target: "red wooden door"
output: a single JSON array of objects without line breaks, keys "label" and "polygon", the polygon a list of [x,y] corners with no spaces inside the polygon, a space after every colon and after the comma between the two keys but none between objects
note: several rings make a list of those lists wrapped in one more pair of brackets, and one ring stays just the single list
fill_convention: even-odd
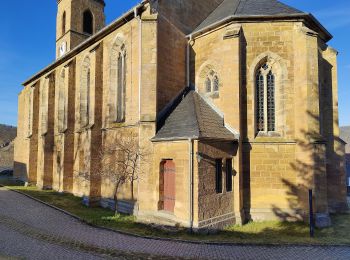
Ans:
[{"label": "red wooden door", "polygon": [[175,202],[175,165],[173,161],[171,160],[166,160],[164,164],[164,172],[163,170],[164,178],[164,210],[170,212],[174,212]]}]

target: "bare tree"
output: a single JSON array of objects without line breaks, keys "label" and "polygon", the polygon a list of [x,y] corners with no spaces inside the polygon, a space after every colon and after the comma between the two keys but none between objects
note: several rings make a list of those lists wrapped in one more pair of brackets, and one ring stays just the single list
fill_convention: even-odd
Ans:
[{"label": "bare tree", "polygon": [[139,144],[138,140],[133,133],[129,133],[129,134],[121,136],[118,138],[113,138],[113,140],[107,140],[104,144],[100,154],[101,167],[98,173],[102,179],[108,179],[114,186],[114,191],[115,209],[117,214],[118,193],[120,189],[124,184],[129,183],[131,184],[131,188],[132,200],[134,200],[134,182],[139,179],[139,170],[140,161],[143,160],[146,155],[145,151]]}]

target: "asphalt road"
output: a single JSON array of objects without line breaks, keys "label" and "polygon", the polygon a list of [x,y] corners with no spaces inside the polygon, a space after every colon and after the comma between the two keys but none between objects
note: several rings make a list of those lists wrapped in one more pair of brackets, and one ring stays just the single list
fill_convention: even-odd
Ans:
[{"label": "asphalt road", "polygon": [[277,246],[266,246],[212,245],[177,242],[134,237],[92,227],[85,224],[63,213],[20,194],[0,188],[0,259],[6,257],[22,259],[107,259],[226,259],[327,259],[350,259],[350,247]]}]

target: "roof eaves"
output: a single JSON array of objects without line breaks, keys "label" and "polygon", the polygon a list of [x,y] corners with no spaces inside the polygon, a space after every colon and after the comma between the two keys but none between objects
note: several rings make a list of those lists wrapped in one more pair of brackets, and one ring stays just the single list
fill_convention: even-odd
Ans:
[{"label": "roof eaves", "polygon": [[197,140],[202,141],[221,141],[234,142],[238,142],[239,139],[235,138],[237,137],[233,138],[228,138],[212,137],[202,137]]},{"label": "roof eaves", "polygon": [[213,30],[220,26],[221,26],[232,21],[242,21],[240,22],[255,20],[278,19],[303,19],[312,23],[320,29],[324,34],[324,40],[327,41],[331,40],[333,37],[327,30],[312,14],[308,13],[297,13],[293,14],[271,15],[231,15],[205,27],[198,30],[196,29],[192,33],[185,36],[190,39],[194,37],[198,36]]},{"label": "roof eaves", "polygon": [[159,138],[155,136],[156,137],[150,138],[151,142],[158,142],[175,141],[181,141],[190,140],[188,139],[193,140],[197,140],[200,138],[197,136],[187,136],[177,137],[173,137]]}]

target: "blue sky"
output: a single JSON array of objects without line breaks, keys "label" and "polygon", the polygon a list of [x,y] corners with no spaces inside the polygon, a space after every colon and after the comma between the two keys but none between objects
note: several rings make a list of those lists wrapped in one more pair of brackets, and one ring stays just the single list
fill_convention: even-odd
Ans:
[{"label": "blue sky", "polygon": [[[0,17],[1,34],[0,35],[0,123],[13,125],[17,125],[17,96],[22,87],[21,83],[29,77],[50,63],[55,59],[55,33],[56,13],[57,5],[55,0],[34,1],[25,1],[13,0],[13,1],[2,1],[2,11]],[[330,45],[339,51],[338,62],[340,125],[350,125],[350,93],[349,89],[350,75],[350,4],[349,0],[335,0],[330,3],[328,0],[309,1],[301,0],[283,0],[281,1],[301,10],[313,13],[321,22],[333,35],[334,39],[329,42]],[[134,0],[106,0],[106,19],[108,24],[128,9],[140,1]]]}]

